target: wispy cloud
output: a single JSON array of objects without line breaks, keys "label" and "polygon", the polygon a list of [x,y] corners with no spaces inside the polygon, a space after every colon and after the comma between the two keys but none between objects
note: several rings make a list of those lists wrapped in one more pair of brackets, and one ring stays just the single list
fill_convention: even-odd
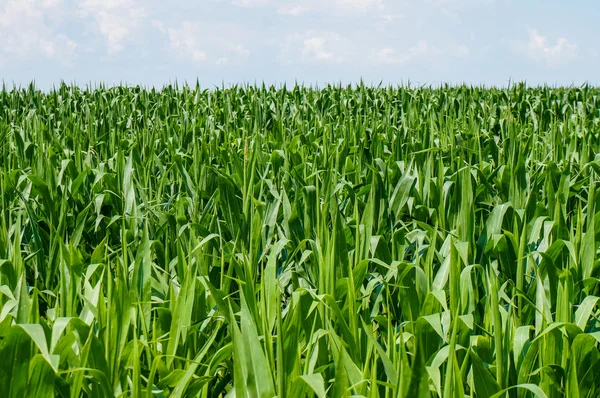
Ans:
[{"label": "wispy cloud", "polygon": [[154,22],[153,25],[163,32],[167,34],[169,42],[171,48],[180,59],[192,61],[196,63],[206,63],[218,65],[223,65],[249,56],[250,52],[240,38],[248,37],[247,32],[244,32],[242,28],[236,25],[228,24],[217,24],[185,21],[176,27],[165,28],[163,24]]},{"label": "wispy cloud", "polygon": [[528,31],[528,41],[520,41],[516,43],[517,49],[525,54],[531,59],[537,62],[542,63],[549,67],[557,67],[570,62],[576,57],[577,46],[569,42],[567,38],[563,37],[559,37],[554,44],[551,44],[546,36],[541,35],[536,29],[530,28]]},{"label": "wispy cloud", "polygon": [[433,51],[439,51],[431,47],[427,40],[420,40],[417,45],[410,48],[406,51],[398,52],[394,47],[384,47],[375,51],[375,58],[376,62],[387,64],[404,64],[416,58],[428,55]]},{"label": "wispy cloud", "polygon": [[373,11],[381,11],[385,9],[385,5],[383,0],[304,0],[300,1],[282,0],[276,3],[268,0],[234,0],[240,5],[251,6],[249,5],[259,6],[263,6],[267,4],[277,4],[277,13],[284,15],[292,15],[296,16],[305,14],[309,12],[320,13],[325,15],[332,14],[352,14],[356,15],[362,13]]},{"label": "wispy cloud", "polygon": [[271,0],[232,0],[232,4],[242,7],[261,7],[271,3]]},{"label": "wispy cloud", "polygon": [[285,7],[280,7],[277,11],[278,14],[284,15],[288,15],[297,16],[305,13],[309,10],[307,8],[299,6],[283,6]]},{"label": "wispy cloud", "polygon": [[446,45],[442,47],[438,45],[433,44],[427,40],[419,40],[417,44],[405,50],[398,50],[392,47],[383,47],[375,50],[372,58],[376,64],[387,64],[402,65],[412,63],[421,63],[430,69],[435,68],[436,64],[446,64],[450,59],[465,58],[470,55],[470,50],[465,44],[453,45]]},{"label": "wispy cloud", "polygon": [[349,44],[348,40],[339,34],[334,32],[310,30],[302,34],[295,34],[286,37],[281,45],[281,50],[278,58],[281,62],[289,64],[298,63],[338,63],[345,60],[345,55],[348,51]]},{"label": "wispy cloud", "polygon": [[123,50],[127,42],[132,40],[132,36],[139,28],[146,15],[146,11],[142,5],[136,0],[83,0],[80,4],[80,15],[85,18],[89,17],[93,19],[101,35],[105,38],[107,48],[110,53],[115,53]]},{"label": "wispy cloud", "polygon": [[341,9],[350,10],[363,11],[363,12],[373,8],[383,8],[384,5],[383,0],[335,0],[334,3],[336,7]]},{"label": "wispy cloud", "polygon": [[21,59],[36,55],[40,55],[57,60],[61,63],[68,64],[77,44],[65,33],[57,30],[53,25],[48,22],[49,19],[60,19],[64,11],[64,3],[59,0],[6,0],[0,8],[0,59],[4,53],[7,59],[1,62],[5,63],[17,59]]},{"label": "wispy cloud", "polygon": [[303,46],[301,52],[304,57],[324,61],[334,61],[340,58],[333,52],[331,44],[339,41],[339,35],[329,34],[323,35],[313,35],[304,39],[303,42]]}]

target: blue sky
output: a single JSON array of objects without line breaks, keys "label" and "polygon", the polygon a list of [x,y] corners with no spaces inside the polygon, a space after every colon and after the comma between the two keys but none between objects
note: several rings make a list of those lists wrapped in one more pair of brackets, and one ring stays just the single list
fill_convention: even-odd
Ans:
[{"label": "blue sky", "polygon": [[0,77],[5,83],[23,85],[34,79],[39,87],[48,88],[62,80],[82,84],[139,84],[158,87],[174,81],[195,83],[197,78],[203,87],[260,82],[271,84],[289,83],[322,84],[331,82],[404,83],[422,84],[459,83],[505,85],[510,81],[526,81],[531,84],[600,84],[600,1],[425,0],[421,1],[393,0],[170,0],[0,0]]}]

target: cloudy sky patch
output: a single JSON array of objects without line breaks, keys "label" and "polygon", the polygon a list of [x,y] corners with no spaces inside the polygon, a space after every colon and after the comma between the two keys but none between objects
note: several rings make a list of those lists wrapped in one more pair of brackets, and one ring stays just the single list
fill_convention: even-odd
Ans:
[{"label": "cloudy sky patch", "polygon": [[499,85],[524,80],[532,84],[600,84],[600,73],[596,66],[600,60],[600,28],[594,16],[600,15],[600,3],[592,1],[569,2],[532,0],[527,2],[504,0],[397,0],[208,0],[204,2],[177,0],[168,3],[154,0],[0,0],[0,77],[7,84],[25,85],[33,80],[43,89],[64,81],[81,84],[136,84],[160,86],[172,82],[199,82],[206,87],[243,83],[266,83],[301,82],[306,84],[349,83],[362,80],[368,83],[397,83],[410,81],[420,84],[461,83]]}]

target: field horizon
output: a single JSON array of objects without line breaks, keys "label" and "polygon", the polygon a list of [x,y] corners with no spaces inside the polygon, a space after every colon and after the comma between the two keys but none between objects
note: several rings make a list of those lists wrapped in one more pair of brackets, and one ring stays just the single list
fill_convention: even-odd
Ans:
[{"label": "field horizon", "polygon": [[174,79],[161,84],[145,84],[141,83],[113,82],[101,81],[80,83],[61,80],[51,84],[38,84],[34,81],[26,83],[12,83],[2,80],[2,91],[34,90],[46,94],[63,88],[76,89],[88,91],[112,89],[116,88],[137,89],[148,91],[161,91],[169,88],[178,90],[188,89],[206,91],[213,91],[235,89],[259,89],[292,90],[296,88],[314,90],[337,89],[357,89],[361,88],[376,89],[392,89],[396,90],[403,89],[413,90],[420,89],[441,89],[460,88],[489,90],[493,89],[504,90],[510,90],[519,87],[526,89],[593,89],[600,88],[600,84],[587,81],[573,82],[569,84],[548,82],[540,83],[529,83],[525,80],[514,80],[508,77],[505,84],[496,84],[484,83],[435,81],[431,82],[415,82],[410,80],[398,82],[373,81],[369,82],[361,81],[337,81],[310,82],[296,81],[292,82],[284,81],[275,82],[259,81],[251,82],[247,81],[225,82],[225,80],[218,84],[201,83],[199,79],[192,81]]}]

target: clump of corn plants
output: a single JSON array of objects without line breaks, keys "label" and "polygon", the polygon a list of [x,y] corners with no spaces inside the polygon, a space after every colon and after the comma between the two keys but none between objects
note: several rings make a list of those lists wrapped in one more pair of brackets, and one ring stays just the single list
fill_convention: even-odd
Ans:
[{"label": "clump of corn plants", "polygon": [[62,86],[44,93],[33,86],[1,90],[0,95],[0,387],[2,397],[347,397],[597,397],[600,393],[600,269],[599,265],[600,197],[596,189],[600,172],[600,88],[530,88],[521,84],[502,89],[463,86],[432,88],[343,86],[278,88],[247,86],[209,91],[190,86],[89,88]]}]

